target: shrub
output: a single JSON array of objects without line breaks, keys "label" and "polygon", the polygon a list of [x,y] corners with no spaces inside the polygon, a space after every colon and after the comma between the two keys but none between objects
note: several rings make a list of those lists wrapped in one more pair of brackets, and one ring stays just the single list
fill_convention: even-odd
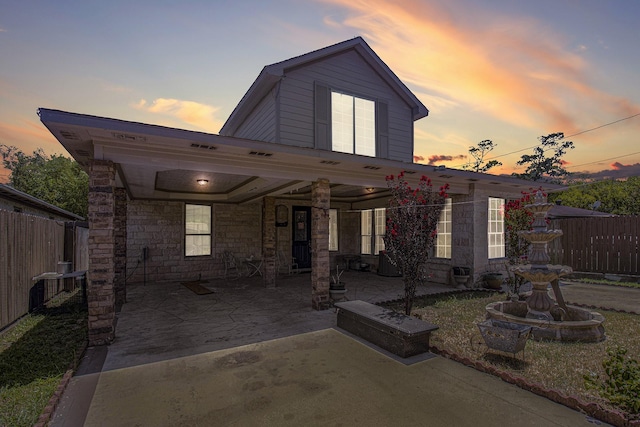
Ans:
[{"label": "shrub", "polygon": [[596,374],[585,375],[585,384],[587,388],[594,389],[598,391],[600,395],[614,405],[632,414],[640,414],[640,365],[637,360],[631,358],[626,356],[627,350],[623,347],[618,347],[607,350],[608,358],[601,362],[606,374],[606,378],[602,378]]}]

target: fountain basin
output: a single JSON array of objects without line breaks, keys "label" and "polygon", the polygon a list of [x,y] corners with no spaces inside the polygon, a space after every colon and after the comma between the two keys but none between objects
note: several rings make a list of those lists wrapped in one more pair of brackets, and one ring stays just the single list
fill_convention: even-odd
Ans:
[{"label": "fountain basin", "polygon": [[555,320],[546,320],[526,318],[528,309],[526,301],[499,301],[486,305],[487,317],[490,318],[532,327],[532,334],[535,340],[549,340],[565,342],[602,342],[606,337],[603,325],[605,318],[599,313],[573,306],[568,306],[569,314],[568,318],[575,320],[561,320],[565,316],[563,310],[556,305],[549,311]]}]

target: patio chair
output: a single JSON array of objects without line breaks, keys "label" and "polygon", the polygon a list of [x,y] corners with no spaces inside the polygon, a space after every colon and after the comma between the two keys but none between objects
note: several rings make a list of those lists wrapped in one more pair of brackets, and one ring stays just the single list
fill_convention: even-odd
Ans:
[{"label": "patio chair", "polygon": [[224,271],[224,278],[226,278],[234,272],[236,278],[239,278],[241,275],[240,268],[240,264],[234,254],[229,251],[223,251],[222,256],[225,270]]},{"label": "patio chair", "polygon": [[290,274],[298,272],[298,265],[295,261],[295,257],[287,257],[282,250],[277,251],[277,258],[276,260],[278,273],[285,272],[290,275]]}]

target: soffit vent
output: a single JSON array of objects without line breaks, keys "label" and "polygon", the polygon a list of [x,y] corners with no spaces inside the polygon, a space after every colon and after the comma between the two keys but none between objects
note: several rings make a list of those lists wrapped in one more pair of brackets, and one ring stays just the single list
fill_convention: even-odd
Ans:
[{"label": "soffit vent", "polygon": [[122,133],[115,133],[115,132],[111,135],[116,139],[117,139],[130,142],[146,142],[147,138],[146,137],[133,135]]},{"label": "soffit vent", "polygon": [[193,143],[191,145],[192,148],[196,148],[212,150],[216,150],[217,148],[217,147],[210,145]]},{"label": "soffit vent", "polygon": [[270,153],[256,151],[252,151],[248,153],[250,154],[249,155],[257,156],[262,157],[270,157],[274,154]]},{"label": "soffit vent", "polygon": [[60,133],[62,137],[68,140],[78,140],[80,139],[78,135],[76,133],[69,131],[61,130]]},{"label": "soffit vent", "polygon": [[331,165],[339,165],[340,163],[341,162],[327,160],[323,160],[319,162],[322,164]]},{"label": "soffit vent", "polygon": [[366,165],[368,166],[364,166],[364,169],[375,170],[380,170],[381,168],[382,167],[374,166]]}]

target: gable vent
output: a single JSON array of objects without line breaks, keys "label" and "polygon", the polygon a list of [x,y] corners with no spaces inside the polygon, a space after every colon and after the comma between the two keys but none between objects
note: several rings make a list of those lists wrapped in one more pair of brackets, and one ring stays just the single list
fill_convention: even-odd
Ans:
[{"label": "gable vent", "polygon": [[270,153],[256,151],[252,151],[248,153],[250,154],[249,155],[264,157],[270,157],[274,154]]},{"label": "gable vent", "polygon": [[207,145],[203,144],[192,143],[191,146],[193,148],[198,148],[211,150],[215,150],[218,148],[216,147],[211,145]]},{"label": "gable vent", "polygon": [[76,133],[69,131],[61,130],[60,133],[63,138],[70,140],[78,140],[80,139],[78,135]]},{"label": "gable vent", "polygon": [[340,164],[340,162],[327,160],[323,160],[319,162],[322,164],[331,165],[336,165]]},{"label": "gable vent", "polygon": [[364,169],[375,170],[380,170],[381,168],[382,167],[374,166],[364,166]]},{"label": "gable vent", "polygon": [[146,142],[147,138],[142,136],[137,136],[128,134],[120,133],[115,133],[115,132],[111,134],[114,138],[126,141],[135,142]]}]

